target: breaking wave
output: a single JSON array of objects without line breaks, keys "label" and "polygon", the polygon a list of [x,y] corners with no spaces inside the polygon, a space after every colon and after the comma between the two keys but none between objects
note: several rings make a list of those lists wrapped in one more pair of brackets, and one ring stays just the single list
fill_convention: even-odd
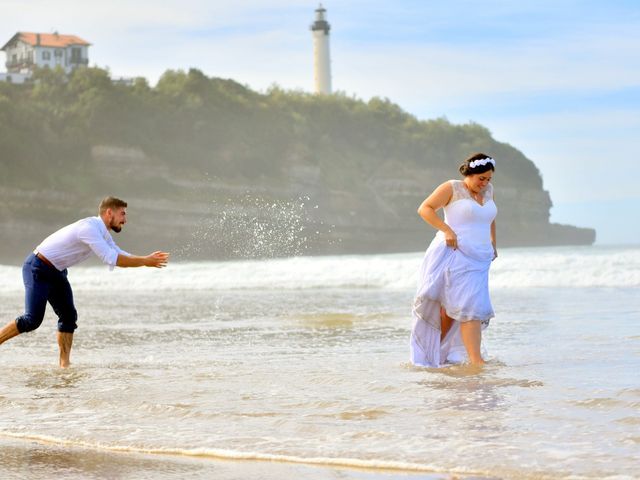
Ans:
[{"label": "breaking wave", "polygon": [[[69,277],[76,290],[93,290],[126,285],[129,290],[216,290],[259,289],[263,290],[282,289],[298,290],[335,288],[409,290],[414,290],[422,253],[401,254],[294,257],[273,259],[236,261],[172,263],[165,269],[116,269],[112,272],[101,266],[78,266],[70,269]],[[640,248],[586,247],[558,247],[550,248],[503,249],[491,268],[490,279],[491,289],[554,287],[571,288],[604,287],[640,288]],[[0,266],[0,292],[5,293],[23,290],[20,267]]]}]

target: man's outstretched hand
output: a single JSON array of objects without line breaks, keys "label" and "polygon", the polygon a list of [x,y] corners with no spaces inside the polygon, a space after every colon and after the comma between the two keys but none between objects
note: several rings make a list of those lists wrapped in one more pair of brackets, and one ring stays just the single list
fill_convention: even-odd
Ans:
[{"label": "man's outstretched hand", "polygon": [[145,266],[158,268],[162,268],[167,265],[170,254],[166,252],[157,251],[150,254],[145,257]]}]

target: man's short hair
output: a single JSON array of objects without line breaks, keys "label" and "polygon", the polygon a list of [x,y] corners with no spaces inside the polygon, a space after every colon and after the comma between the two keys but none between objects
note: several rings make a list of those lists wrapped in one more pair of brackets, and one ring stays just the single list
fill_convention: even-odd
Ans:
[{"label": "man's short hair", "polygon": [[99,206],[99,213],[102,214],[107,210],[110,209],[114,210],[120,208],[126,208],[128,204],[124,201],[115,197],[107,196],[101,202]]}]

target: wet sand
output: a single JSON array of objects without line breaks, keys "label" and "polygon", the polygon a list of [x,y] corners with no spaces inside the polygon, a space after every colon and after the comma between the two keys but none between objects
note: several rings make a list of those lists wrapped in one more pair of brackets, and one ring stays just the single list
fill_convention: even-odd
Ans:
[{"label": "wet sand", "polygon": [[302,479],[309,480],[389,480],[399,478],[414,480],[496,480],[485,477],[416,473],[397,471],[380,471],[312,466],[279,462],[255,461],[232,461],[204,458],[132,453],[122,453],[48,444],[39,442],[0,437],[0,470],[3,479],[19,479],[42,480],[54,478],[67,480],[108,479],[191,479],[243,480],[251,477],[263,480]]}]

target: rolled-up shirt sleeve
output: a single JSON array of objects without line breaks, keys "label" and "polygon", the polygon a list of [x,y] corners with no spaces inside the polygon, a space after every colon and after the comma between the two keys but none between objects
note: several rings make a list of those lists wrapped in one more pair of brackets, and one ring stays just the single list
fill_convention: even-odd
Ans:
[{"label": "rolled-up shirt sleeve", "polygon": [[127,254],[120,250],[112,239],[110,242],[102,236],[100,232],[90,224],[85,224],[78,230],[78,239],[89,247],[103,263],[107,264],[112,270],[116,265],[119,253]]},{"label": "rolled-up shirt sleeve", "polygon": [[106,240],[108,244],[120,254],[127,256],[131,256],[131,254],[130,253],[123,250],[118,246],[112,238],[109,238]]}]

